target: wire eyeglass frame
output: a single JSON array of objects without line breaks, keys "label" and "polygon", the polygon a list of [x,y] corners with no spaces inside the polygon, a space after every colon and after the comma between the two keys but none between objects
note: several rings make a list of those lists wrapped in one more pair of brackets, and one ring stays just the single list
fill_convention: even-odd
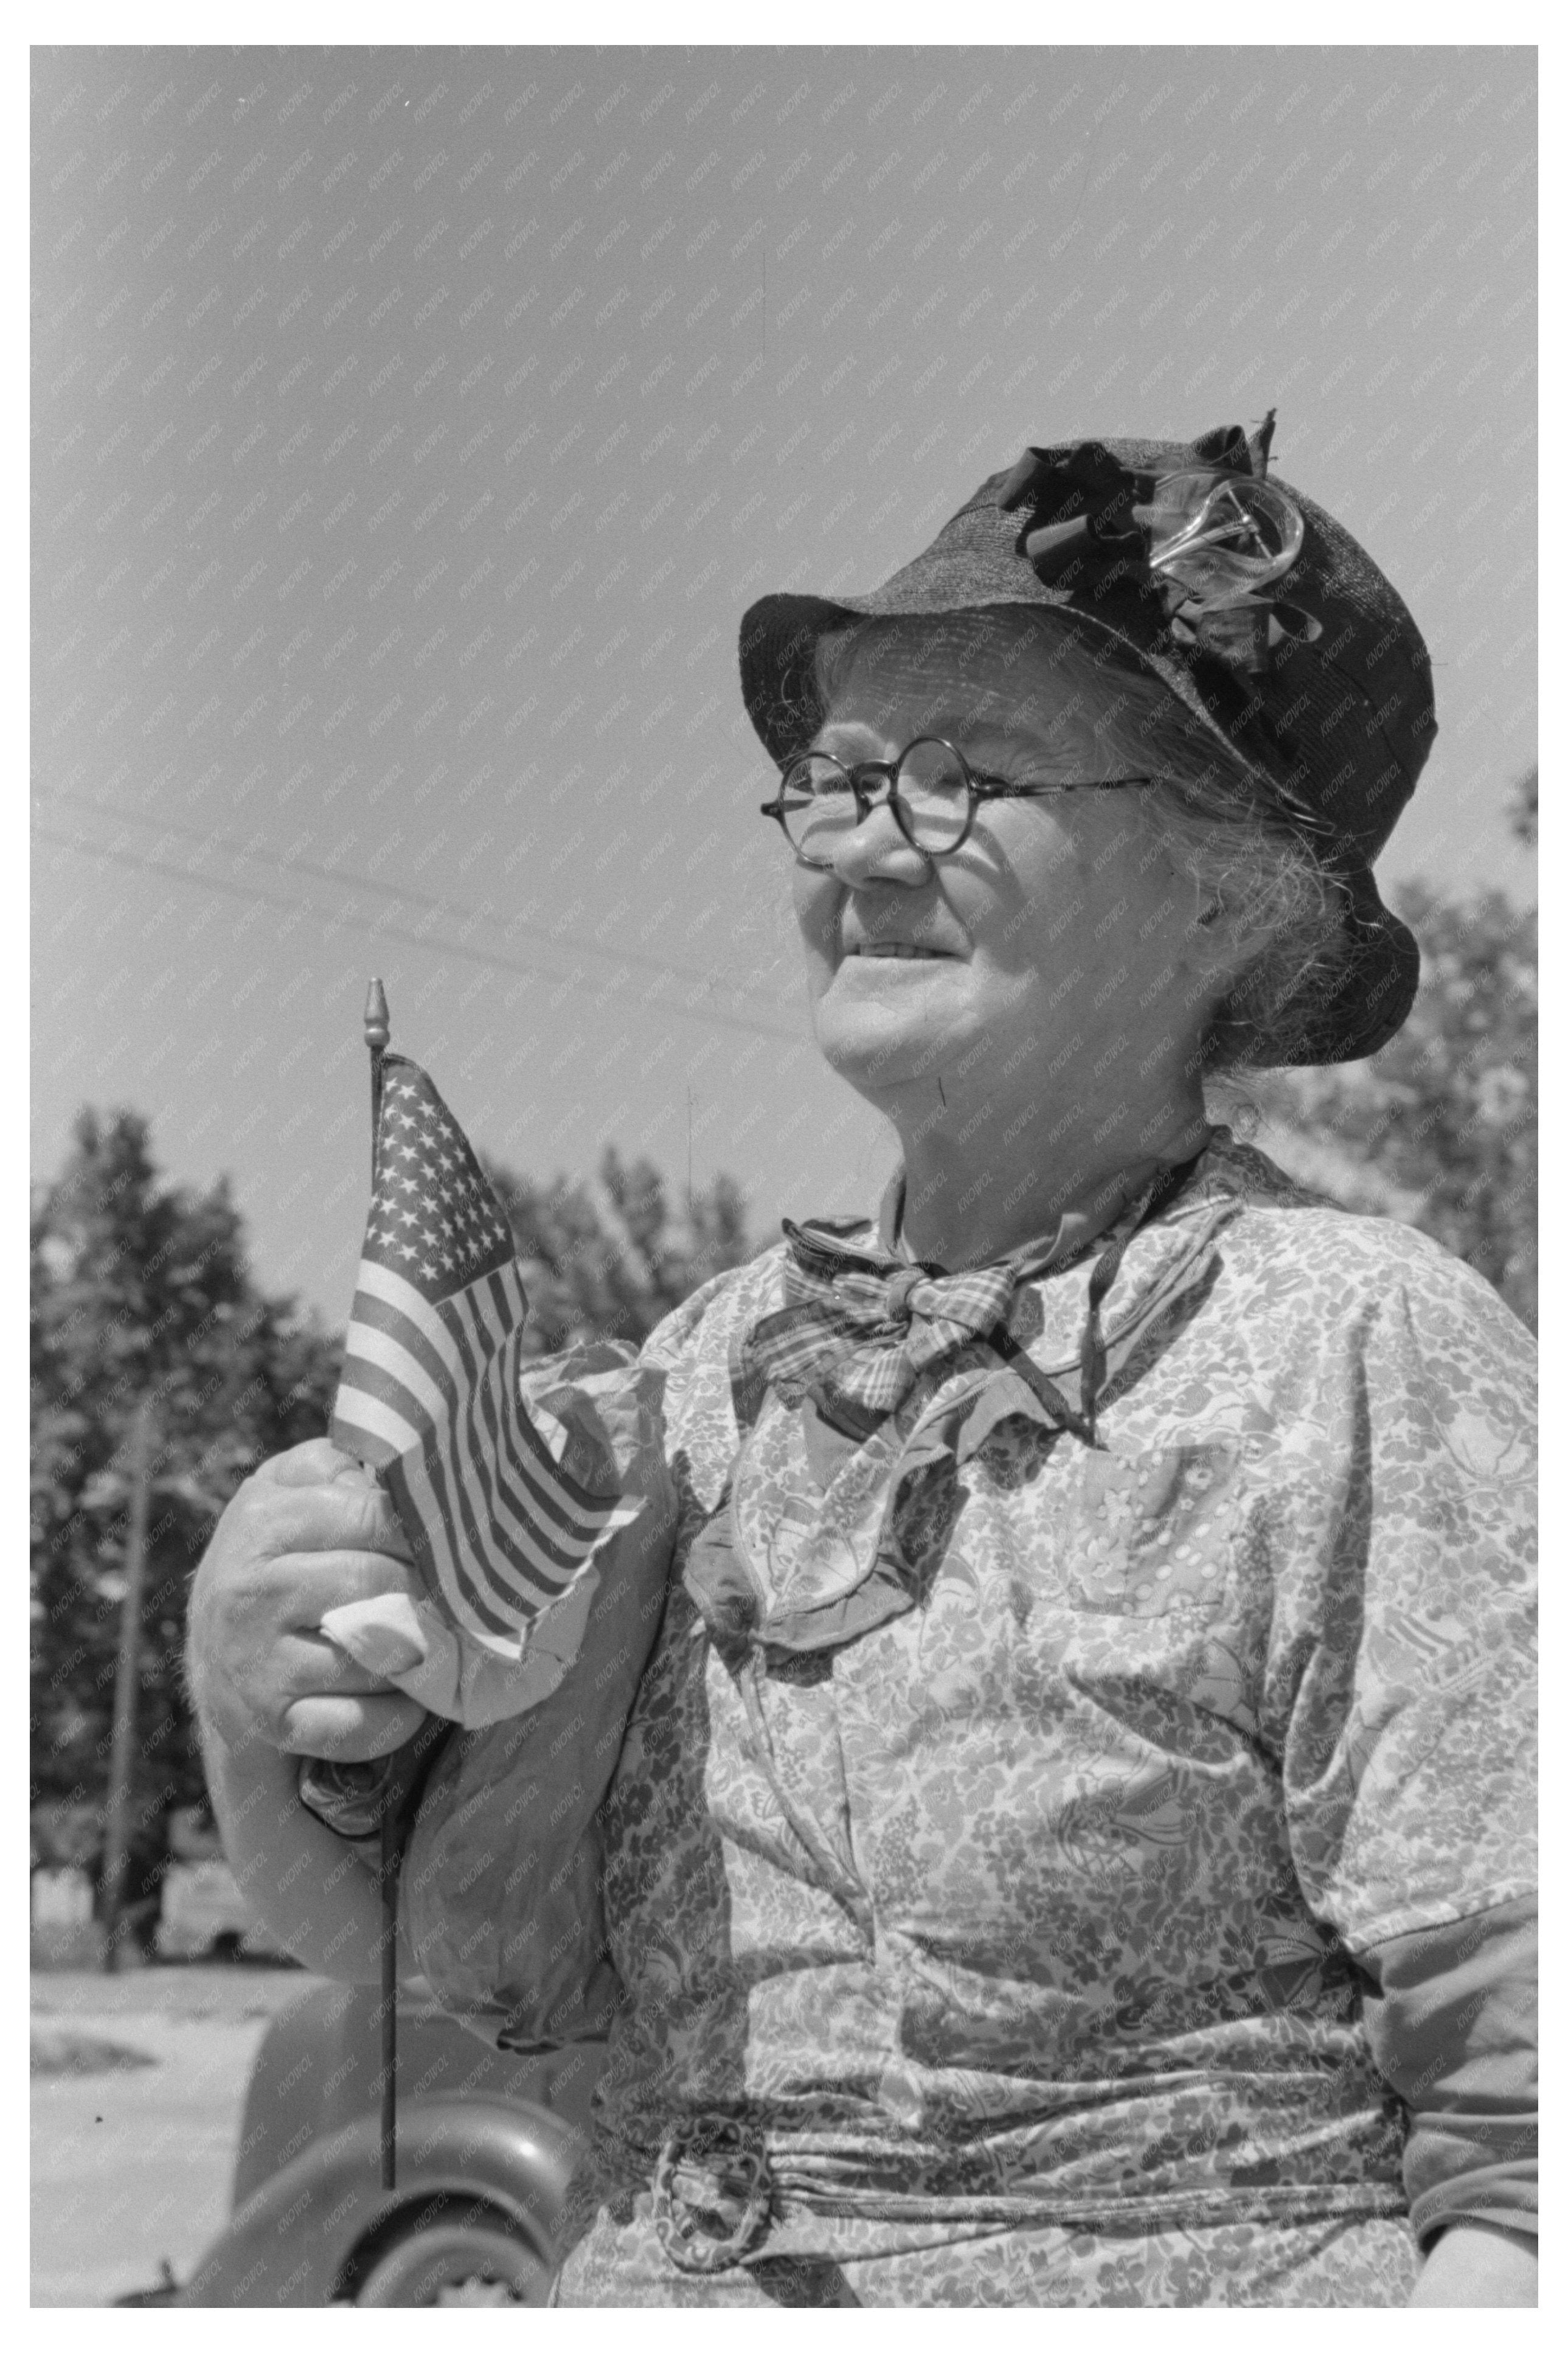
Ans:
[{"label": "wire eyeglass frame", "polygon": [[[822,751],[796,754],[783,768],[778,796],[760,805],[760,814],[774,818],[797,862],[818,871],[832,867],[833,857],[810,857],[790,835],[786,805],[793,777],[809,763],[831,765],[845,777],[855,802],[857,826],[863,823],[875,807],[888,806],[904,839],[921,856],[933,860],[954,854],[969,839],[978,807],[985,801],[1033,798],[1083,790],[1103,790],[1159,781],[1151,775],[1019,784],[973,767],[950,739],[921,735],[912,740],[890,761],[869,760],[848,765]],[[963,824],[953,840],[934,849],[917,839],[912,818],[898,788],[899,778],[910,754],[928,744],[950,754],[966,787],[967,805]],[[875,784],[886,785],[884,797],[873,800]]]}]

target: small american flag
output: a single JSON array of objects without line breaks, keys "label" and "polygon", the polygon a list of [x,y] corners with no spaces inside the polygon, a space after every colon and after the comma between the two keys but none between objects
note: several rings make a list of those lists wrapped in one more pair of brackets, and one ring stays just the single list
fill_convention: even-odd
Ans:
[{"label": "small american flag", "polygon": [[419,1567],[455,1624],[489,1650],[518,1657],[531,1622],[567,1589],[602,1533],[623,1515],[616,1493],[601,1494],[559,1460],[521,1408],[519,1390],[521,1339],[528,1307],[508,1222],[469,1144],[425,1071],[405,1057],[384,1055],[374,1189],[331,1432],[336,1443],[376,1470],[391,1496]]}]

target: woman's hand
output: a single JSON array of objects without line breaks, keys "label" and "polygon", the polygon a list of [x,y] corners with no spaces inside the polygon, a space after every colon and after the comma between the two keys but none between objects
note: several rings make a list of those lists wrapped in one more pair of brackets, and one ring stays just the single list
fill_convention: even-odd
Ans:
[{"label": "woman's hand", "polygon": [[278,1751],[353,1761],[386,1754],[414,1736],[426,1714],[418,1704],[360,1667],[318,1630],[324,1612],[340,1603],[416,1588],[407,1546],[391,1502],[368,1471],[325,1439],[302,1444],[266,1462],[237,1493],[223,1514],[193,1584],[188,1670],[201,1719],[230,1747],[243,1748],[258,1736]]},{"label": "woman's hand", "polygon": [[1459,2223],[1446,2229],[1426,2259],[1408,2301],[1411,2307],[1534,2307],[1537,2303],[1537,2260],[1533,2236],[1481,2224]]}]

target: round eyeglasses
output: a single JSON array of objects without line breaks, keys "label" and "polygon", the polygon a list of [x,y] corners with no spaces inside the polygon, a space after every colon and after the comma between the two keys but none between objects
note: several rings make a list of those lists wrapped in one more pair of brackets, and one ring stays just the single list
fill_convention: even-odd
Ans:
[{"label": "round eyeglasses", "polygon": [[778,797],[761,805],[761,814],[775,818],[798,860],[810,867],[831,866],[842,839],[885,801],[906,841],[930,860],[950,855],[967,840],[978,805],[986,800],[1026,798],[1154,782],[1150,776],[1017,784],[971,767],[956,746],[941,737],[918,737],[890,762],[867,761],[848,765],[823,752],[806,752],[784,766]]}]

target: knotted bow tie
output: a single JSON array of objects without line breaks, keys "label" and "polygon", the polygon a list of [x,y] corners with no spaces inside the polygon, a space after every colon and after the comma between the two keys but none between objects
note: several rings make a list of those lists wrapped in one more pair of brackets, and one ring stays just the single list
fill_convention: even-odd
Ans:
[{"label": "knotted bow tie", "polygon": [[988,1341],[1011,1362],[1056,1421],[1093,1433],[1096,1392],[1101,1372],[1099,1309],[1133,1233],[1173,1198],[1196,1164],[1195,1159],[1163,1170],[1111,1229],[1055,1263],[1059,1271],[1099,1241],[1103,1246],[1090,1282],[1080,1368],[1082,1413],[1074,1411],[1053,1384],[1036,1372],[1005,1331],[1017,1283],[1045,1261],[1016,1258],[952,1275],[849,1243],[822,1225],[805,1229],[785,1219],[784,1306],[755,1322],[741,1342],[734,1372],[742,1396],[770,1388],[792,1407],[809,1395],[826,1419],[852,1438],[862,1441],[901,1404],[923,1372],[972,1342]]},{"label": "knotted bow tie", "polygon": [[1005,1326],[1018,1280],[1017,1267],[1005,1262],[950,1275],[856,1250],[784,1220],[783,1229],[791,1251],[784,1271],[785,1306],[757,1322],[742,1343],[741,1377],[771,1387],[792,1406],[810,1393],[827,1419],[848,1434],[862,1439],[900,1406],[924,1370],[974,1340],[985,1339]]}]

